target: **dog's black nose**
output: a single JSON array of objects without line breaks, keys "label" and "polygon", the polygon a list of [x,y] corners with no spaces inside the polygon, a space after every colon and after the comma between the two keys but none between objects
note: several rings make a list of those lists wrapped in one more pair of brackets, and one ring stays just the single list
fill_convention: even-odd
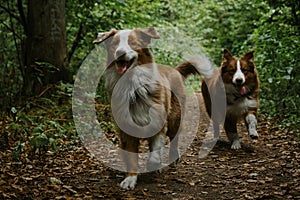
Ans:
[{"label": "dog's black nose", "polygon": [[236,84],[241,85],[243,83],[243,79],[242,78],[238,78],[235,80]]},{"label": "dog's black nose", "polygon": [[120,49],[116,51],[116,57],[119,58],[124,55],[125,55],[126,51],[122,49]]}]

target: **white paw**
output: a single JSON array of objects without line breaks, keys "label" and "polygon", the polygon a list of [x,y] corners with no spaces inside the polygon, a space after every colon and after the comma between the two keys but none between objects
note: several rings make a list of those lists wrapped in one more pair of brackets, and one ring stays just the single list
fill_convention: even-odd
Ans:
[{"label": "white paw", "polygon": [[237,139],[233,141],[231,146],[231,150],[232,149],[236,150],[241,148],[241,143],[240,145],[239,139]]},{"label": "white paw", "polygon": [[160,167],[161,169],[161,157],[160,153],[162,152],[156,151],[152,152],[150,152],[149,161],[148,159],[147,165],[147,167],[146,165],[148,171],[152,171],[159,170]]},{"label": "white paw", "polygon": [[249,136],[253,139],[258,139],[259,136],[257,131],[256,128],[249,128],[248,133],[249,131]]},{"label": "white paw", "polygon": [[248,126],[248,130],[249,136],[253,139],[258,139],[259,136],[258,135],[256,127],[257,127],[257,122],[256,117],[252,114],[248,114],[250,115],[246,116],[246,122]]},{"label": "white paw", "polygon": [[137,175],[133,175],[135,176],[129,176],[124,179],[120,184],[120,187],[123,189],[128,190],[132,190],[134,189],[137,182]]},{"label": "white paw", "polygon": [[148,171],[150,171],[161,170],[162,164],[159,162],[152,162],[148,161],[147,163],[147,167],[146,165]]}]

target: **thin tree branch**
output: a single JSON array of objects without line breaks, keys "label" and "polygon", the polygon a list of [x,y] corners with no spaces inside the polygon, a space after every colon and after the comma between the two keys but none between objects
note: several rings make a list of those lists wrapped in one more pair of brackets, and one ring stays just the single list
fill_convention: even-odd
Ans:
[{"label": "thin tree branch", "polygon": [[[16,51],[17,55],[17,58],[19,63],[20,69],[23,75],[22,67],[23,65],[22,66],[22,61],[21,59],[19,50],[17,41],[16,37],[17,39],[17,35],[14,28],[14,24],[13,22],[12,15],[8,15],[11,17],[9,17],[11,25],[11,30],[13,34],[13,37]],[[10,7],[9,1],[7,1],[7,9],[10,10],[11,10]]]},{"label": "thin tree branch", "polygon": [[0,22],[1,25],[2,23],[3,27],[4,25],[6,29],[11,32],[15,34],[16,37],[20,40],[21,40],[21,36],[14,32],[15,31],[11,28],[13,27],[11,27],[5,23],[4,22]]},{"label": "thin tree branch", "polygon": [[20,23],[22,23],[19,17],[13,13],[10,9],[0,4],[0,8],[2,9],[9,14],[9,16],[15,19]]},{"label": "thin tree branch", "polygon": [[28,29],[27,22],[24,12],[23,3],[22,5],[22,0],[18,0],[17,2],[17,6],[19,11],[21,23],[23,26],[26,37],[28,34]]},{"label": "thin tree branch", "polygon": [[72,58],[73,55],[78,46],[80,41],[82,37],[83,27],[83,22],[81,22],[78,30],[77,33],[76,37],[72,44],[72,46],[68,54],[68,64]]}]

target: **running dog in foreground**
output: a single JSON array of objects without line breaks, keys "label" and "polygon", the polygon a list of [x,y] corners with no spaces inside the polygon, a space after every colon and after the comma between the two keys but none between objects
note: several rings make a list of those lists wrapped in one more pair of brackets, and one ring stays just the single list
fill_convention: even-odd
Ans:
[{"label": "running dog in foreground", "polygon": [[[129,153],[123,153],[122,155],[127,168],[128,175],[120,184],[121,188],[128,190],[134,188],[137,181],[139,139],[146,138],[149,144],[150,153],[147,165],[147,169],[159,169],[162,163],[162,151],[166,141],[166,135],[171,139],[169,160],[172,162],[179,158],[178,147],[178,138],[175,134],[180,133],[182,115],[185,102],[185,91],[183,79],[190,73],[183,67],[173,68],[156,64],[153,56],[148,46],[152,39],[157,39],[160,37],[155,28],[151,27],[146,29],[138,28],[131,30],[113,30],[98,34],[98,38],[94,41],[95,45],[104,42],[107,52],[106,86],[110,94],[112,101],[112,108],[115,117],[122,116],[117,123],[120,129],[120,145],[122,149]],[[152,132],[156,133],[148,137]],[[128,113],[126,114],[128,108]]]},{"label": "running dog in foreground", "polygon": [[[223,55],[222,63],[220,68],[209,74],[206,74],[202,83],[201,89],[207,111],[210,117],[212,117],[212,100],[220,99],[221,92],[220,91],[225,89],[226,97],[226,109],[224,112],[226,115],[224,125],[225,131],[228,138],[231,143],[231,149],[240,149],[241,147],[237,130],[237,122],[242,119],[244,119],[249,135],[252,139],[258,139],[257,126],[258,95],[259,91],[259,79],[255,64],[254,63],[254,51],[251,51],[239,58],[233,57],[229,51],[230,50],[225,49]],[[193,75],[200,72],[196,72],[192,70],[199,65],[199,60],[194,59],[181,64],[181,67]],[[222,119],[217,116],[216,118],[212,118],[214,125],[215,136],[219,137],[219,123]],[[218,104],[214,105],[218,108]],[[218,81],[220,78],[222,81]],[[219,108],[220,111],[223,108]]]}]

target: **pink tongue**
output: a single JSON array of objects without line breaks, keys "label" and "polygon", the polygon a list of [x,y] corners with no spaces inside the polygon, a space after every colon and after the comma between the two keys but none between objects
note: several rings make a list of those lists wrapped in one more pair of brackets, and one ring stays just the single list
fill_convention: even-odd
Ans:
[{"label": "pink tongue", "polygon": [[245,86],[242,86],[241,90],[240,88],[240,93],[241,95],[245,95],[246,94],[246,90]]},{"label": "pink tongue", "polygon": [[116,72],[120,75],[124,74],[127,69],[127,68],[126,64],[125,66],[121,67],[116,66]]}]

